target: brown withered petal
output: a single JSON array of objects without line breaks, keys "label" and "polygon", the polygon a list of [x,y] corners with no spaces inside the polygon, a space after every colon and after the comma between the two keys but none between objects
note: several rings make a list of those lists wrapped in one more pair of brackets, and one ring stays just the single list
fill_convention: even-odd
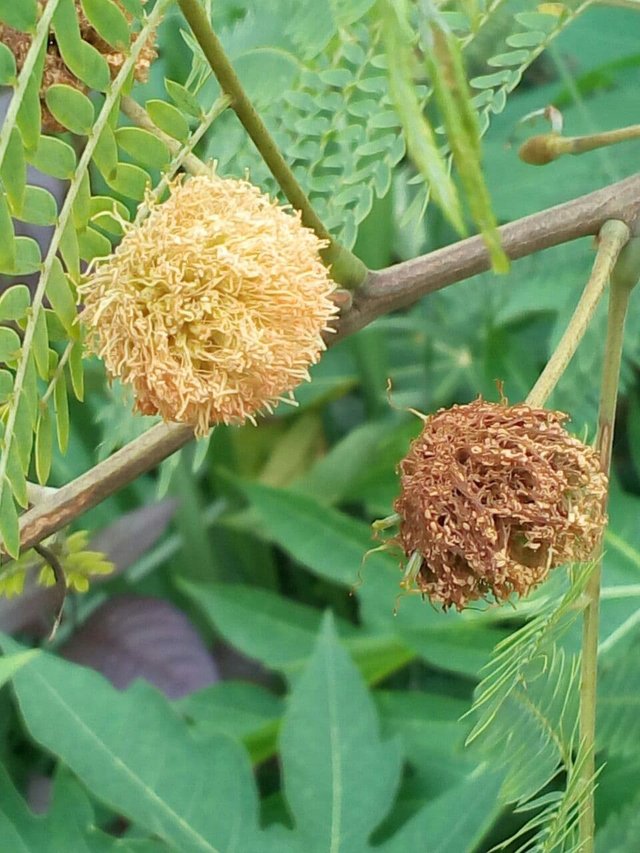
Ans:
[{"label": "brown withered petal", "polygon": [[99,264],[80,289],[85,307],[80,319],[90,328],[89,345],[104,361],[109,375],[132,385],[138,411],[193,425],[201,435],[214,423],[239,423],[272,406],[309,377],[307,368],[318,360],[325,346],[322,338],[337,310],[331,297],[335,286],[318,254],[325,244],[300,222],[300,216],[281,207],[248,181],[221,178],[213,173],[173,183],[169,199],[160,205],[148,200],[150,214],[140,225],[129,227],[114,254]]},{"label": "brown withered petal", "polygon": [[551,569],[565,563],[590,559],[605,526],[606,475],[602,472],[596,452],[572,436],[563,427],[567,414],[519,405],[496,404],[479,399],[470,404],[453,406],[426,419],[424,428],[399,466],[401,491],[394,508],[400,517],[399,542],[408,557],[416,552],[423,558],[414,583],[432,602],[462,610],[470,601],[487,598],[502,602],[515,593],[523,596],[545,579]]},{"label": "brown withered petal", "polygon": [[[40,96],[42,116],[42,130],[46,132],[61,132],[66,129],[58,123],[46,106],[45,97],[47,91],[53,84],[65,84],[84,92],[88,92],[88,87],[73,74],[66,65],[61,55],[52,31],[46,51],[40,90]],[[105,58],[109,66],[112,77],[116,76],[126,58],[126,54],[114,48],[101,38],[86,17],[79,0],[75,0],[80,34],[82,39],[95,47]],[[30,34],[24,33],[0,22],[0,42],[7,46],[14,55],[18,72],[22,69],[32,39]],[[148,77],[150,64],[156,56],[151,38],[143,47],[135,65],[134,73],[136,80],[144,82]],[[132,18],[120,2],[115,0],[130,22]],[[40,12],[49,0],[39,0]],[[136,40],[135,32],[131,39]]]}]

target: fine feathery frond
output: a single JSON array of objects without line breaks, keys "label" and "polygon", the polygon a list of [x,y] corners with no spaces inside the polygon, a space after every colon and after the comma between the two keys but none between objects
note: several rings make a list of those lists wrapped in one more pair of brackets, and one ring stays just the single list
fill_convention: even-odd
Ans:
[{"label": "fine feathery frond", "polygon": [[476,721],[466,742],[504,769],[505,779],[502,795],[506,802],[516,803],[519,811],[535,811],[534,815],[508,843],[517,842],[519,851],[542,850],[556,853],[576,850],[575,828],[583,807],[587,790],[579,774],[586,753],[579,742],[577,688],[579,681],[579,655],[564,648],[563,641],[581,613],[583,592],[593,564],[586,564],[568,572],[569,581],[558,571],[543,589],[545,595],[537,600],[538,611],[533,619],[498,645],[477,690],[475,701],[469,715]]}]

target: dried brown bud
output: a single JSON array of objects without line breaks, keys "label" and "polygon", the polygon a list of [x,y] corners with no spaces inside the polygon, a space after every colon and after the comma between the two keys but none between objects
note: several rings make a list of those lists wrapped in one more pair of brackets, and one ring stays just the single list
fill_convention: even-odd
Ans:
[{"label": "dried brown bud", "polygon": [[414,556],[416,588],[433,602],[461,610],[472,600],[491,597],[500,603],[514,594],[525,595],[545,579],[551,569],[567,562],[589,560],[601,536],[606,520],[604,508],[608,483],[595,451],[567,433],[563,426],[568,417],[562,413],[520,405],[496,404],[481,400],[440,411],[426,420],[424,429],[400,464],[401,492],[394,506],[400,518],[399,542],[408,557]]},{"label": "dried brown bud", "polygon": [[331,299],[335,286],[318,254],[325,244],[301,223],[299,214],[283,209],[247,181],[221,178],[212,173],[173,184],[169,200],[159,205],[148,200],[151,212],[141,225],[129,227],[115,253],[97,266],[80,290],[85,306],[81,319],[90,329],[89,346],[104,359],[109,375],[132,385],[138,411],[193,425],[201,435],[214,423],[239,423],[274,405],[309,376],[308,367],[317,361],[325,346],[322,336],[339,310]]},{"label": "dried brown bud", "polygon": [[553,133],[535,135],[523,143],[519,150],[518,155],[521,160],[530,165],[545,165],[553,161],[566,152],[566,141],[559,134]]},{"label": "dried brown bud", "polygon": [[[74,75],[66,65],[61,55],[53,33],[49,39],[45,58],[40,93],[42,116],[42,130],[46,132],[60,132],[66,130],[56,120],[46,106],[45,97],[47,91],[53,84],[65,84],[84,92],[88,91],[87,86]],[[126,58],[126,54],[114,48],[101,38],[89,22],[85,15],[79,0],[75,0],[81,38],[96,48],[105,58],[109,66],[112,77],[116,77]],[[0,42],[7,46],[14,55],[18,73],[22,68],[33,38],[30,34],[21,32],[0,22]],[[135,66],[134,73],[137,80],[143,81],[147,79],[150,65],[157,54],[150,40],[142,49]],[[129,21],[133,19],[117,0],[116,0]],[[39,5],[41,10],[49,0],[39,0]],[[136,33],[131,37],[136,40]]]}]

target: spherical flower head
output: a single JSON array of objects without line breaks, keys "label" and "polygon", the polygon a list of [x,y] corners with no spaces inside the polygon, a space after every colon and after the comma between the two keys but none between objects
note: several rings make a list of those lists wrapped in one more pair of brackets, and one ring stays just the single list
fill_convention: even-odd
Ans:
[{"label": "spherical flower head", "polygon": [[[45,97],[47,91],[53,84],[65,84],[86,93],[89,89],[66,65],[61,54],[53,31],[49,37],[44,62],[40,93],[42,120],[42,130],[46,132],[61,132],[66,129],[57,121],[46,106]],[[106,42],[91,25],[84,12],[80,0],[75,1],[80,37],[99,51],[108,63],[112,78],[116,76],[126,59],[126,54]],[[32,41],[31,34],[21,32],[0,22],[0,40],[15,56],[17,71],[21,71]],[[137,80],[143,82],[147,80],[151,62],[157,57],[151,38],[142,48],[135,65],[134,75]],[[115,1],[129,22],[133,18],[120,1]],[[39,9],[41,14],[49,0],[38,0]],[[137,34],[133,34],[131,38],[135,41]]]},{"label": "spherical flower head", "polygon": [[308,368],[317,361],[325,347],[323,337],[337,311],[331,296],[335,286],[318,254],[326,244],[300,222],[300,215],[280,206],[247,181],[221,178],[212,173],[172,184],[170,197],[162,204],[147,200],[150,212],[140,225],[129,227],[114,254],[99,264],[80,289],[85,306],[81,318],[90,329],[89,348],[103,358],[110,377],[118,377],[133,388],[137,409],[144,414],[159,414],[166,420],[188,423],[202,436],[215,423],[242,423],[290,396],[293,389],[309,377]]},{"label": "spherical flower head", "polygon": [[570,435],[563,427],[567,414],[521,405],[496,404],[480,400],[441,411],[426,419],[424,428],[399,466],[401,492],[394,506],[400,518],[399,542],[408,557],[417,553],[415,584],[433,603],[462,610],[471,600],[491,598],[500,603],[515,594],[523,596],[545,579],[551,569],[568,562],[589,560],[599,541],[606,521],[605,504],[608,483],[595,451]]}]

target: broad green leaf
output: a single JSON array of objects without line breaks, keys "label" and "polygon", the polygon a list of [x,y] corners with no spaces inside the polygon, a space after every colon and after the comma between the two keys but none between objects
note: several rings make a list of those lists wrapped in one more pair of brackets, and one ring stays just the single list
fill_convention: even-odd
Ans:
[{"label": "broad green leaf", "polygon": [[215,734],[223,734],[244,742],[254,762],[262,761],[274,754],[276,749],[275,738],[283,711],[283,701],[261,686],[238,681],[224,681],[185,697],[176,703],[177,708],[189,722],[198,737],[207,738]]},{"label": "broad green leaf", "polygon": [[[52,801],[48,806],[46,815],[35,815],[15,789],[5,768],[0,767],[0,799],[3,805],[0,815],[0,835],[6,848],[14,853],[36,853],[40,851],[67,851],[75,853],[134,853],[139,848],[130,846],[132,842],[106,835],[96,828],[93,810],[86,794],[66,770],[59,769],[53,782]],[[138,853],[151,853],[140,848]]]},{"label": "broad green leaf", "polygon": [[7,193],[0,187],[0,269],[14,269],[16,260],[16,251],[15,238],[12,219],[7,201]]},{"label": "broad green leaf", "polygon": [[92,222],[104,230],[116,236],[121,236],[124,230],[122,222],[127,222],[130,218],[129,212],[125,205],[110,196],[92,196],[90,203],[90,217]]},{"label": "broad green leaf", "polygon": [[322,619],[322,613],[308,606],[285,599],[267,590],[234,584],[197,584],[180,579],[179,586],[207,616],[216,630],[244,654],[259,660],[270,668],[288,671],[299,669],[310,654]]},{"label": "broad green leaf", "polygon": [[[111,78],[106,60],[94,46],[81,38],[74,0],[60,0],[54,16],[53,21],[57,44],[64,62],[72,73],[91,88],[100,91],[105,91],[109,86]],[[65,122],[61,122],[67,127],[70,127]]]},{"label": "broad green leaf", "polygon": [[46,103],[52,114],[62,125],[77,135],[88,136],[91,131],[95,116],[93,104],[82,92],[66,84],[54,84],[47,89],[45,96]]},{"label": "broad green leaf", "polygon": [[0,20],[12,27],[23,32],[30,32],[35,29],[38,11],[37,4],[37,0],[8,0],[0,0]]},{"label": "broad green leaf", "polygon": [[22,651],[7,655],[7,654],[0,656],[0,686],[5,684],[8,681],[26,664],[31,661],[40,654],[39,650],[35,649]]},{"label": "broad green leaf", "polygon": [[72,178],[76,167],[76,154],[72,147],[65,141],[56,137],[43,135],[39,141],[38,148],[30,158],[30,162],[38,169],[44,173],[63,180]]},{"label": "broad green leaf", "polygon": [[118,145],[134,159],[136,163],[150,168],[163,169],[167,166],[170,159],[170,154],[165,144],[152,133],[144,129],[131,127],[124,127],[117,129],[115,134]]},{"label": "broad green leaf", "polygon": [[327,616],[308,666],[296,682],[289,699],[280,734],[280,751],[282,759],[285,795],[294,817],[296,839],[299,847],[312,853],[329,850],[346,853],[367,849],[367,840],[388,811],[399,780],[401,757],[397,741],[382,741],[374,703],[354,664],[339,643],[331,618]]},{"label": "broad green leaf", "polygon": [[122,12],[112,0],[82,0],[82,5],[88,20],[103,39],[117,49],[129,50],[130,30],[128,22]]},{"label": "broad green leaf", "polygon": [[154,124],[171,136],[179,141],[186,141],[189,135],[189,127],[187,122],[182,113],[174,106],[164,101],[158,100],[151,100],[146,102],[146,108]]},{"label": "broad green leaf", "polygon": [[[228,739],[219,737],[199,742],[192,738],[185,723],[176,715],[165,698],[142,684],[121,693],[97,673],[44,653],[31,662],[24,676],[19,671],[12,680],[23,722],[34,739],[68,766],[96,798],[137,825],[183,853],[194,851],[250,850],[257,827],[257,799],[247,755]],[[1,642],[5,652],[19,651],[19,645],[5,637]]]},{"label": "broad green leaf", "polygon": [[[365,552],[372,547],[371,532],[367,525],[333,509],[321,505],[308,496],[280,489],[274,489],[253,483],[242,486],[272,537],[294,557],[320,576],[346,586],[353,586],[358,581]],[[366,571],[374,572],[379,568],[388,568],[394,562],[378,554],[374,554],[367,560]]]},{"label": "broad green leaf", "polygon": [[502,774],[486,771],[472,776],[426,805],[387,842],[377,849],[382,853],[405,853],[424,850],[430,853],[470,853],[479,849],[479,845],[499,814],[502,806],[499,796],[503,778]]},{"label": "broad green leaf", "polygon": [[74,326],[77,314],[76,305],[76,299],[59,259],[55,258],[53,262],[50,275],[47,283],[46,294],[53,309],[70,335],[75,336],[76,330]]}]

